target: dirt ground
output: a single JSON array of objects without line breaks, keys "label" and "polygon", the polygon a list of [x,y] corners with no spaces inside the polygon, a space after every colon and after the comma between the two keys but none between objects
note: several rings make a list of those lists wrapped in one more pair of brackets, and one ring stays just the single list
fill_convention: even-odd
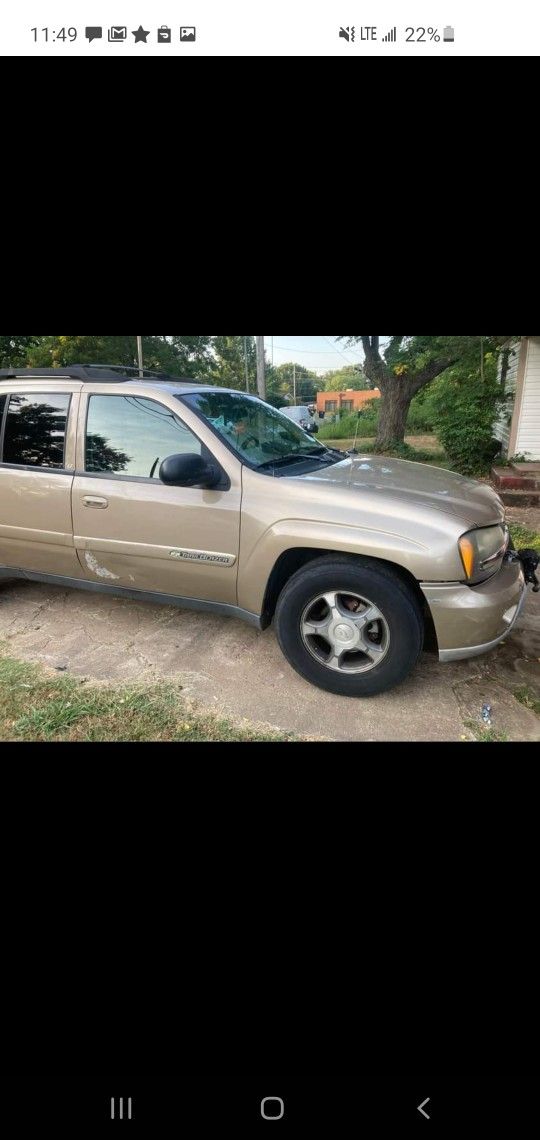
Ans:
[{"label": "dirt ground", "polygon": [[539,741],[540,718],[514,696],[540,697],[540,594],[530,594],[524,614],[508,641],[489,656],[443,667],[435,656],[425,653],[411,678],[397,690],[377,698],[353,701],[321,692],[300,679],[283,658],[272,630],[261,633],[234,620],[20,581],[0,585],[0,643],[12,657],[35,661],[93,682],[150,682],[173,678],[202,709],[305,736],[348,742],[473,740],[482,730],[481,707],[487,702],[494,708],[490,740]]}]

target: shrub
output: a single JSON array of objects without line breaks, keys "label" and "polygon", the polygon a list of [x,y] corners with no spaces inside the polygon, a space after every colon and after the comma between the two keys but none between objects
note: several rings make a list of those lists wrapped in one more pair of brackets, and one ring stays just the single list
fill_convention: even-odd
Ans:
[{"label": "shrub", "polygon": [[378,404],[379,400],[370,402],[362,412],[345,415],[335,424],[327,422],[321,428],[320,435],[321,439],[344,439],[355,438],[358,428],[358,437],[363,438],[376,437],[378,428],[378,409],[372,409],[374,404]]},{"label": "shrub", "polygon": [[[325,423],[320,433],[322,439],[337,439],[354,438],[358,427],[358,438],[372,438],[377,437],[381,399],[374,399],[365,405],[361,412],[342,416],[337,424]],[[407,424],[407,434],[414,435],[426,434],[434,431],[435,415],[432,403],[421,394],[412,401]]]},{"label": "shrub", "polygon": [[448,372],[433,386],[431,400],[434,413],[434,424],[436,432],[454,468],[465,475],[478,475],[486,472],[500,450],[500,442],[494,439],[494,425],[496,421],[498,405],[502,398],[497,376],[495,357],[486,357],[485,378],[481,377],[479,371],[471,373],[469,369],[457,368]]},{"label": "shrub", "polygon": [[427,388],[413,399],[409,412],[407,423],[407,434],[416,435],[426,434],[435,431],[435,413],[431,396],[431,390]]}]

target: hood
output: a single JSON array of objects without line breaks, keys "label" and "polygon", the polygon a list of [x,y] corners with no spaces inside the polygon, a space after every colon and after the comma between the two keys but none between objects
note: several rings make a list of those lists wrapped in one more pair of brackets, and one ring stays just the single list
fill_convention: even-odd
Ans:
[{"label": "hood", "polygon": [[365,494],[383,496],[388,499],[435,510],[459,519],[469,528],[492,525],[504,521],[505,509],[499,497],[490,486],[433,466],[377,456],[368,455],[348,458],[344,461],[301,477],[337,489],[351,488]]}]

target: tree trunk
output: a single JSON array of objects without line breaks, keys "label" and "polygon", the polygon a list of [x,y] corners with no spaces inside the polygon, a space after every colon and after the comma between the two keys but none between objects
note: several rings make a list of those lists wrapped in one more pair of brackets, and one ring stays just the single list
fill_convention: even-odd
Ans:
[{"label": "tree trunk", "polygon": [[387,450],[404,442],[408,415],[414,393],[411,389],[410,381],[393,377],[386,383],[381,383],[381,391],[382,395],[379,419],[379,426],[376,446],[378,450]]}]

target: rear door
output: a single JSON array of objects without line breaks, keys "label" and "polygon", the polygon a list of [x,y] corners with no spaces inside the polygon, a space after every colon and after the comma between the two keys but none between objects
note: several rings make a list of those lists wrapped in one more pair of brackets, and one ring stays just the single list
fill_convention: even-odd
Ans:
[{"label": "rear door", "polygon": [[20,384],[6,392],[4,383],[0,389],[0,565],[45,574],[82,578],[80,566],[74,547],[71,506],[71,494],[74,475],[76,434],[79,395],[74,386],[60,382],[57,387],[40,381],[27,386]]},{"label": "rear door", "polygon": [[229,468],[220,487],[210,490],[165,486],[159,479],[160,464],[171,454],[194,453],[216,459],[194,424],[196,417],[173,398],[157,391],[155,396],[124,387],[115,392],[86,391],[81,398],[78,468],[73,490],[73,514],[75,541],[83,571],[88,580],[131,589],[236,605],[241,503],[241,465],[227,453]]}]

